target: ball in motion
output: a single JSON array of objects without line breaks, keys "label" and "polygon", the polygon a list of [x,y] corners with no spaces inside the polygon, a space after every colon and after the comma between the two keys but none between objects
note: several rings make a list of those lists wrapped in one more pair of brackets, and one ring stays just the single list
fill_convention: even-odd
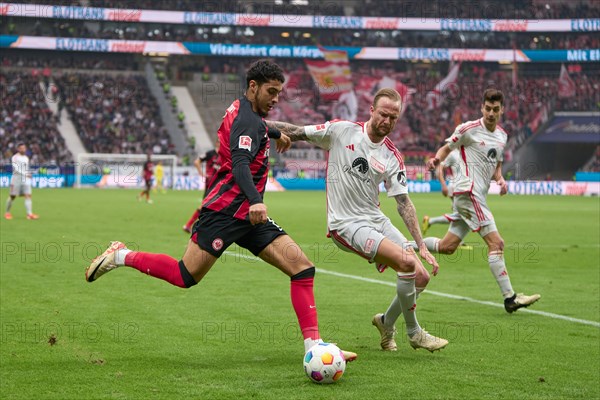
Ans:
[{"label": "ball in motion", "polygon": [[308,350],[304,357],[303,361],[305,373],[313,382],[322,384],[325,383],[333,383],[338,381],[342,376],[345,370],[346,364],[345,358],[341,351],[336,345],[329,343],[319,343]]}]

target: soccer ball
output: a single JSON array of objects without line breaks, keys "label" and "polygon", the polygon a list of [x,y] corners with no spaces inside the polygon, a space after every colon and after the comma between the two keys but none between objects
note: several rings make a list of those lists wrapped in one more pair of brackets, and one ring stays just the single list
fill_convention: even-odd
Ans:
[{"label": "soccer ball", "polygon": [[339,380],[345,371],[346,363],[344,356],[341,351],[336,345],[329,343],[319,343],[309,349],[305,355],[303,362],[306,375],[315,383],[333,383]]}]

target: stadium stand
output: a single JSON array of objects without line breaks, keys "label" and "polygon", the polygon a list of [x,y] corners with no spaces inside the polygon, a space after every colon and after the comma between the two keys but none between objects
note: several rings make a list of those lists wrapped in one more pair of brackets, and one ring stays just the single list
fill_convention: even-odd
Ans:
[{"label": "stadium stand", "polygon": [[129,76],[70,72],[58,76],[55,81],[61,93],[65,98],[65,105],[88,152],[107,153],[138,154],[152,152],[156,154],[170,154],[172,149],[169,137],[160,120],[158,108],[156,101],[149,91],[144,78],[136,75]]},{"label": "stadium stand", "polygon": [[[416,62],[404,61],[352,61],[350,65],[359,105],[357,120],[368,119],[368,106],[376,83],[385,76],[416,90],[392,138],[403,152],[408,163],[421,163],[454,128],[458,122],[479,117],[479,95],[484,88],[492,86],[502,88],[507,96],[504,126],[511,135],[505,158],[512,159],[512,153],[535,134],[554,111],[593,111],[599,108],[599,69],[593,64],[567,64],[575,88],[571,96],[559,96],[558,79],[561,65],[554,63],[521,63],[513,76],[513,66],[494,63],[462,62],[458,78],[451,91],[443,93],[439,107],[431,107],[426,96],[449,71],[447,61]],[[395,47],[511,49],[596,49],[600,47],[600,36],[595,32],[496,32],[336,29],[227,26],[101,21],[87,22],[74,19],[36,19],[8,17],[0,32],[7,34],[157,41],[178,41],[255,44]],[[111,87],[135,85],[141,97],[123,108],[119,99],[109,95],[106,101],[95,103],[81,93],[69,93],[67,109],[73,117],[83,141],[90,151],[117,152],[172,152],[173,148],[143,78],[124,81],[105,80],[101,71],[125,69],[141,71],[148,59],[141,55],[96,53],[93,58],[81,53],[14,50],[5,51],[1,60],[3,66],[63,69],[65,75],[57,79],[62,92],[75,79],[80,79],[100,96]],[[566,2],[551,0],[507,3],[499,0],[486,0],[475,2],[447,3],[442,10],[438,2],[428,7],[394,1],[353,0],[328,2],[276,0],[254,1],[229,0],[196,2],[192,0],[127,2],[108,0],[74,2],[61,0],[43,2],[52,5],[72,5],[156,10],[297,15],[317,15],[452,18],[534,19],[599,18],[600,2],[589,0]],[[170,56],[164,70],[170,84],[186,85],[211,135],[216,132],[223,107],[240,94],[245,84],[240,74],[252,60],[240,57]],[[301,59],[277,59],[287,72],[286,92],[270,119],[283,119],[300,124],[311,124],[332,118],[332,104],[322,101],[310,75]],[[306,144],[297,143],[288,157],[321,159],[322,155]],[[206,89],[216,86],[223,92],[207,96]],[[36,0],[27,0],[20,3],[38,4]]]},{"label": "stadium stand", "polygon": [[[10,163],[10,159],[16,151],[16,146],[20,141],[27,144],[32,153],[31,164],[43,164],[58,165],[72,160],[72,156],[66,147],[64,141],[57,128],[57,121],[46,102],[46,95],[39,84],[43,81],[43,76],[39,70],[16,70],[3,68],[0,74],[0,91],[2,95],[2,105],[0,127],[0,136],[1,160],[2,164]],[[53,94],[49,94],[50,99]]]}]

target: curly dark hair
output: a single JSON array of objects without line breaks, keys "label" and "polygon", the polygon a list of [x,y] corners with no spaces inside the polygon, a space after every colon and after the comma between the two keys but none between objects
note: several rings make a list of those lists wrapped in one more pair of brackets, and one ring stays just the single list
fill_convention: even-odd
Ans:
[{"label": "curly dark hair", "polygon": [[246,75],[247,89],[251,80],[253,80],[261,85],[271,80],[277,80],[284,84],[285,80],[282,68],[274,62],[265,59],[261,59],[254,62],[249,68]]}]

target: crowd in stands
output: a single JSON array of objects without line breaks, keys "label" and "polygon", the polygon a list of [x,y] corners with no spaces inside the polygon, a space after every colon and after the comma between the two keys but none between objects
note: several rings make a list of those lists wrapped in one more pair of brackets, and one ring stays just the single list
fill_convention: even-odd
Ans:
[{"label": "crowd in stands", "polygon": [[[133,55],[125,54],[119,54],[120,58],[108,56],[96,57],[91,57],[87,54],[71,52],[38,52],[34,53],[10,49],[12,50],[5,50],[0,57],[0,65],[3,67],[19,67],[38,68],[67,69],[71,68],[97,70],[135,70],[138,66]],[[39,53],[47,53],[45,56]]]},{"label": "crowd in stands", "polygon": [[417,17],[441,18],[534,19],[590,18],[600,18],[600,6],[596,0],[572,0],[567,2],[562,0],[526,1],[483,0],[465,2],[461,1],[415,2],[400,2],[396,0],[367,0],[350,2],[342,0],[332,1],[307,0],[304,5],[290,0],[253,1],[237,0],[206,0],[202,1],[188,0],[148,0],[132,2],[116,0],[95,0],[91,2],[84,0],[19,0],[20,3],[91,6],[97,7],[206,12],[279,14],[284,15],[345,15],[383,17]]},{"label": "crowd in stands", "polygon": [[86,149],[90,152],[99,153],[141,154],[150,152],[156,154],[174,153],[168,133],[162,123],[157,102],[150,92],[144,77],[138,76],[114,76],[99,74],[66,73],[55,78],[55,82],[64,101],[65,105]]},{"label": "crowd in stands", "polygon": [[589,172],[600,172],[600,145],[598,145],[593,156],[590,159],[583,167],[580,171]]},{"label": "crowd in stands", "polygon": [[[358,121],[369,119],[369,107],[378,83],[385,75],[416,90],[412,96],[406,110],[391,137],[401,151],[416,156],[414,161],[420,162],[438,148],[459,123],[480,118],[481,93],[488,87],[500,87],[505,93],[505,114],[501,124],[509,134],[510,139],[505,153],[506,161],[510,161],[513,151],[539,129],[553,111],[589,111],[598,110],[600,103],[600,77],[597,70],[586,73],[571,74],[576,88],[574,96],[564,98],[558,97],[558,69],[543,71],[523,71],[513,88],[512,71],[486,68],[485,64],[462,64],[457,85],[452,85],[439,96],[437,107],[433,107],[427,95],[446,74],[448,69],[412,69],[400,72],[395,71],[392,63],[386,68],[376,67],[368,63],[361,63],[352,65],[356,96],[358,100]],[[300,124],[315,124],[332,118],[334,103],[327,104],[319,101],[318,91],[304,66],[296,63],[289,72],[286,92],[278,106],[280,114],[275,113],[272,118],[282,118]],[[295,143],[295,147],[305,147],[310,145]]]},{"label": "crowd in stands", "polygon": [[30,161],[32,165],[46,164],[55,165],[61,164],[72,160],[72,156],[67,149],[63,138],[57,128],[57,121],[55,116],[49,108],[46,102],[46,92],[39,86],[44,77],[39,71],[28,72],[0,72],[0,91],[2,95],[0,117],[0,147],[2,151],[0,158],[2,164],[10,163],[10,159],[16,151],[16,146],[21,142],[26,144],[30,152]]}]

